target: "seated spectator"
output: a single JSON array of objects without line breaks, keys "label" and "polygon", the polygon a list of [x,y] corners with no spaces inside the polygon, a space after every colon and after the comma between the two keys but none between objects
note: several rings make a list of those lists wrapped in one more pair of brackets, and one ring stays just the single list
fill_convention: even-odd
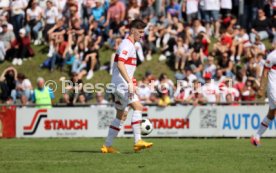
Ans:
[{"label": "seated spectator", "polygon": [[231,50],[232,42],[233,44],[233,39],[231,34],[229,30],[225,30],[227,31],[222,31],[222,36],[221,34],[220,42],[215,43],[214,45],[213,52],[215,52],[221,54],[225,52],[229,52],[227,51]]},{"label": "seated spectator", "polygon": [[231,61],[227,52],[224,52],[218,62],[218,65],[223,74],[227,77],[232,78],[234,74],[232,73],[233,67],[233,62]]},{"label": "seated spectator", "polygon": [[210,56],[209,55],[207,62],[204,67],[203,74],[207,73],[208,72],[212,74],[212,78],[213,77],[215,76],[217,67],[216,66],[214,61],[214,57]]},{"label": "seated spectator", "polygon": [[202,83],[204,83],[204,79],[203,81],[202,76],[203,67],[202,62],[200,57],[200,53],[195,50],[191,53],[191,57],[190,57],[188,62],[186,63],[186,67],[190,67],[188,68],[192,69],[193,74],[195,74],[198,80]]},{"label": "seated spectator", "polygon": [[219,96],[220,92],[218,86],[216,83],[212,82],[212,74],[208,72],[204,74],[205,83],[201,88],[201,90],[202,94],[207,101],[208,102],[213,103],[211,104],[218,103],[220,102],[220,94]]},{"label": "seated spectator", "polygon": [[241,97],[242,101],[255,101],[256,97],[256,90],[254,88],[254,82],[255,80],[251,78],[248,78],[243,89],[242,88]]},{"label": "seated spectator", "polygon": [[64,70],[64,66],[67,59],[70,58],[69,49],[69,45],[67,41],[65,41],[63,36],[62,35],[58,35],[56,39],[57,39],[56,42],[57,49],[53,54],[51,58],[50,70],[53,71],[55,68],[57,64],[58,66],[62,70]]},{"label": "seated spectator", "polygon": [[9,31],[8,28],[8,24],[6,23],[2,23],[2,32],[0,34],[0,53],[1,57],[0,57],[1,59],[0,60],[4,60],[3,57],[10,58],[11,54],[10,56],[11,51],[9,50],[11,50],[11,46],[12,44],[15,40],[16,39],[14,34],[13,31]]},{"label": "seated spectator", "polygon": [[[230,58],[232,62],[233,61],[235,60],[239,62],[243,53],[247,50],[246,49],[250,48],[251,45],[248,34],[246,32],[245,28],[237,28],[236,31],[236,35],[235,33],[233,43],[231,49],[232,54]],[[235,57],[236,55],[236,59]]]},{"label": "seated spectator", "polygon": [[85,104],[86,102],[86,98],[85,94],[83,90],[83,82],[82,80],[78,78],[78,74],[76,73],[72,73],[70,81],[72,82],[70,84],[66,86],[66,93],[63,94],[61,101],[63,103],[65,103],[69,105],[72,105],[76,103],[80,103]]},{"label": "seated spectator", "polygon": [[110,2],[110,6],[107,12],[107,16],[106,21],[104,25],[105,27],[109,25],[110,26],[115,26],[122,23],[123,22],[125,18],[126,8],[123,2],[122,2],[118,0],[111,0]]},{"label": "seated spectator", "polygon": [[270,22],[268,18],[265,15],[264,11],[261,9],[259,9],[258,12],[258,16],[257,18],[253,23],[250,35],[250,39],[252,43],[255,43],[257,34],[260,38],[260,40],[261,40],[265,39],[269,37],[269,32],[268,32],[270,29]]},{"label": "seated spectator", "polygon": [[159,79],[156,84],[157,84],[157,86],[160,92],[161,90],[163,85],[165,85],[167,90],[168,90],[168,95],[172,98],[173,98],[174,86],[174,84],[171,79],[168,78],[167,74],[163,73],[159,76]]},{"label": "seated spectator", "polygon": [[32,40],[34,40],[34,45],[39,45],[41,42],[38,37],[39,33],[42,28],[42,10],[38,5],[38,4],[37,0],[33,0],[31,4],[31,8],[28,8],[26,14],[26,23],[27,21],[26,30],[28,34],[30,34]]},{"label": "seated spectator", "polygon": [[31,92],[33,88],[32,87],[31,81],[28,79],[27,79],[25,75],[21,73],[19,73],[17,77],[16,86],[16,88],[11,91],[11,96],[13,100],[13,103],[16,103],[16,100],[19,98],[22,104],[22,106],[26,106],[26,105],[31,98]]},{"label": "seated spectator", "polygon": [[104,99],[104,97],[103,93],[99,92],[97,92],[96,95],[96,103],[97,107],[107,107],[109,102],[108,101]]},{"label": "seated spectator", "polygon": [[161,91],[159,92],[161,92],[160,97],[157,103],[158,106],[161,107],[166,107],[170,105],[172,101],[171,100],[169,94],[169,90],[165,87],[161,87]]},{"label": "seated spectator", "polygon": [[230,93],[232,101],[232,102],[235,101],[239,101],[240,97],[240,94],[238,90],[234,87],[233,86],[234,84],[232,79],[231,78],[227,78],[223,83],[221,83],[219,87],[220,91],[220,102],[223,103],[227,102],[227,96],[230,97],[228,96]]},{"label": "seated spectator", "polygon": [[105,17],[106,11],[106,9],[104,5],[104,0],[95,0],[95,6],[96,7],[92,8],[91,13],[90,21],[94,21],[98,23],[99,27],[102,27],[106,21]]},{"label": "seated spectator", "polygon": [[8,100],[10,98],[11,92],[16,87],[17,71],[14,67],[7,67],[2,73],[0,77],[0,92],[1,90],[0,96],[0,100],[4,101],[4,102]]},{"label": "seated spectator", "polygon": [[180,37],[177,38],[177,43],[174,47],[175,61],[175,70],[179,70],[177,69],[183,70],[186,62],[187,56],[188,58],[188,53],[189,49],[188,45],[184,43],[183,39]]},{"label": "seated spectator", "polygon": [[56,6],[54,6],[53,1],[54,0],[47,0],[47,8],[45,10],[43,18],[45,19],[45,24],[43,32],[44,39],[47,43],[49,41],[49,37],[48,32],[51,28],[55,26],[55,24],[58,20],[58,16],[59,16],[58,10]]},{"label": "seated spectator", "polygon": [[29,36],[27,34],[26,36],[26,31],[23,27],[21,30],[20,28],[19,35],[20,37],[16,40],[13,42],[12,47],[12,52],[11,52],[13,59],[12,64],[15,65],[22,65],[24,57],[25,58],[29,58],[34,56],[34,52],[32,48],[31,47],[31,41]]},{"label": "seated spectator", "polygon": [[140,8],[138,4],[137,0],[130,0],[127,11],[127,18],[128,20],[132,20],[136,19],[140,17]]},{"label": "seated spectator", "polygon": [[226,76],[224,76],[223,70],[219,68],[217,68],[216,71],[215,78],[214,78],[216,83],[219,84],[225,80]]},{"label": "seated spectator", "polygon": [[207,102],[202,93],[200,87],[201,89],[201,84],[198,80],[194,80],[193,83],[193,88],[191,93],[185,101],[185,103],[191,104],[195,106],[199,105],[203,105]]},{"label": "seated spectator", "polygon": [[184,80],[180,81],[178,81],[176,82],[180,85],[178,85],[176,90],[174,94],[174,102],[177,103],[181,103],[183,104],[185,102],[192,92],[192,87],[191,89],[188,85],[188,82]]},{"label": "seated spectator", "polygon": [[41,77],[40,76],[37,80],[37,88],[35,88],[32,96],[32,100],[36,105],[37,108],[52,108],[53,101],[51,101],[55,98],[53,90],[46,86],[45,85],[45,80]]},{"label": "seated spectator", "polygon": [[151,103],[150,99],[151,91],[150,85],[151,85],[146,79],[145,77],[143,80],[139,82],[137,89],[138,90],[137,93],[138,96],[140,101],[142,102],[140,103]]}]

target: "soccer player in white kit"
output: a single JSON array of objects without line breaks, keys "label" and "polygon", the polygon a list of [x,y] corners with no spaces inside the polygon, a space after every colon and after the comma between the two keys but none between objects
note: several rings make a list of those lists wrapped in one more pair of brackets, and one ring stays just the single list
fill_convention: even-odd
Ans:
[{"label": "soccer player in white kit", "polygon": [[261,84],[260,89],[258,92],[259,97],[260,96],[264,96],[264,93],[267,88],[267,95],[269,99],[269,110],[267,115],[263,120],[257,132],[254,136],[251,137],[251,143],[256,146],[260,146],[260,139],[268,127],[270,123],[274,118],[276,115],[276,48],[274,44],[274,50],[269,54],[268,54],[267,58],[263,72],[261,80]]},{"label": "soccer player in white kit", "polygon": [[114,97],[115,95],[115,105],[117,112],[116,118],[112,122],[109,128],[109,132],[104,145],[102,146],[101,151],[103,153],[118,153],[118,151],[112,147],[113,140],[118,134],[127,116],[129,107],[129,106],[134,110],[132,117],[131,122],[134,135],[134,151],[137,152],[142,149],[149,148],[154,144],[152,143],[146,142],[141,139],[141,131],[140,122],[142,118],[142,111],[143,107],[138,98],[135,92],[135,87],[133,77],[136,67],[136,49],[134,44],[142,38],[144,34],[144,29],[147,25],[141,20],[136,19],[131,22],[129,26],[130,33],[128,37],[122,41],[116,53],[114,64],[113,66],[112,81],[111,81],[115,86]]}]

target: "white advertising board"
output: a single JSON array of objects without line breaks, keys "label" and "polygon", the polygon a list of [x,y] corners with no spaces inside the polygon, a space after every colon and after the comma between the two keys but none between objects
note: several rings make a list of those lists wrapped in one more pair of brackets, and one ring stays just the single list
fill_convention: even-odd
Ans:
[{"label": "white advertising board", "polygon": [[[148,137],[224,137],[248,137],[254,134],[258,128],[263,118],[265,117],[268,110],[268,106],[200,106],[196,107],[190,106],[173,106],[165,108],[153,107],[147,107],[143,112],[143,117],[150,119],[153,124],[154,128],[153,132]],[[104,137],[107,135],[109,126],[116,113],[115,109],[111,107],[97,107],[89,108],[65,108],[39,109],[31,108],[17,109],[16,126],[16,136],[19,137]],[[125,137],[132,136],[132,130],[130,121],[132,112],[131,111],[118,136]],[[276,120],[271,122],[265,136],[276,137]]]}]

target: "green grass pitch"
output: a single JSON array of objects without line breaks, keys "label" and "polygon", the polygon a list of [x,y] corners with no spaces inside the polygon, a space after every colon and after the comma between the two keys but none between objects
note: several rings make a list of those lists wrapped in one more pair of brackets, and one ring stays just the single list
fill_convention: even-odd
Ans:
[{"label": "green grass pitch", "polygon": [[157,139],[147,139],[155,143],[153,148],[137,153],[132,152],[133,139],[123,138],[116,139],[114,146],[120,150],[122,154],[101,154],[99,150],[104,140],[103,138],[90,138],[86,139],[80,138],[78,139],[0,139],[0,173],[99,173],[134,173],[138,172],[145,173],[232,173],[261,173],[276,172],[276,143],[275,139],[264,139],[261,147],[255,148],[249,143],[249,139],[177,139],[173,138]]}]

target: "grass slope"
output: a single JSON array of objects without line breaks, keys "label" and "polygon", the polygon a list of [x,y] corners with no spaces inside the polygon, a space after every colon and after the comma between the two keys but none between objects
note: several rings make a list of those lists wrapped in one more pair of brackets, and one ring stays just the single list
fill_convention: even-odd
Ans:
[{"label": "grass slope", "polygon": [[132,139],[117,139],[115,145],[122,153],[116,155],[108,154],[100,154],[99,149],[105,139],[99,138],[93,139],[4,139],[0,140],[0,172],[3,173],[61,173],[74,173],[79,172],[86,173],[125,173],[123,172],[142,173],[181,173],[191,173],[196,172],[201,173],[242,173],[246,172],[255,173],[276,172],[275,161],[276,160],[275,139],[264,139],[262,147],[256,148],[250,145],[248,139],[149,139],[154,142],[154,148],[138,153],[133,153],[132,148]]}]

